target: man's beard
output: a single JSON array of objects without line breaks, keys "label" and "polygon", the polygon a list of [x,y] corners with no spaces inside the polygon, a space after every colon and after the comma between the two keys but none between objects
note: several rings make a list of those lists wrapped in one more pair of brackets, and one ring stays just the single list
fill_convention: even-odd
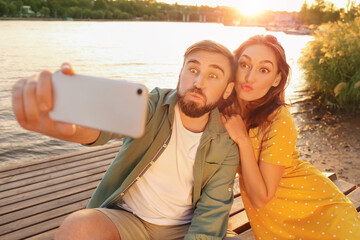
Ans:
[{"label": "man's beard", "polygon": [[184,100],[186,94],[192,92],[202,96],[205,102],[207,101],[206,96],[202,93],[201,89],[195,88],[190,89],[186,91],[183,95],[180,95],[179,90],[179,85],[177,88],[178,104],[183,113],[188,116],[193,118],[197,118],[202,116],[207,113],[216,108],[221,100],[221,99],[214,103],[205,105],[206,106],[198,106],[198,103],[190,101],[185,101],[185,98]]}]

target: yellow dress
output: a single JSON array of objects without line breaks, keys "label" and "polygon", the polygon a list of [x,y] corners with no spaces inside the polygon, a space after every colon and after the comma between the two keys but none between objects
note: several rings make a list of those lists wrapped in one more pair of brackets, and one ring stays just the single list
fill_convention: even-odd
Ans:
[{"label": "yellow dress", "polygon": [[270,130],[266,136],[257,136],[258,128],[251,129],[249,133],[258,160],[277,165],[285,166],[285,171],[274,197],[266,206],[260,209],[253,207],[244,190],[244,186],[240,183],[241,192],[247,215],[256,239],[266,240],[273,239],[320,240],[360,240],[360,221],[357,211],[349,199],[337,188],[335,184],[309,163],[298,160],[298,153],[295,148],[296,147],[297,131],[292,117],[287,107],[281,107],[275,112],[276,116],[272,122]]}]

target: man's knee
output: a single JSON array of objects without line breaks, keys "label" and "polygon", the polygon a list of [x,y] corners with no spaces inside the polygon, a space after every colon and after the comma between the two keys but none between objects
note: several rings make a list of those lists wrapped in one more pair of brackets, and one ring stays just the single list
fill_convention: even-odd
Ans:
[{"label": "man's knee", "polygon": [[63,222],[56,233],[55,238],[56,240],[77,239],[120,239],[117,229],[115,226],[107,216],[101,212],[94,209],[85,209],[73,213],[68,216]]}]

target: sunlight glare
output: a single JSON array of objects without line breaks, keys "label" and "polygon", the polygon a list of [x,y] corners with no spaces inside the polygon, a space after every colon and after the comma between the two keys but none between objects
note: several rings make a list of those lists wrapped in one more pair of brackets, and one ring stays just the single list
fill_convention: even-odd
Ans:
[{"label": "sunlight glare", "polygon": [[241,14],[251,16],[251,15],[255,15],[260,13],[267,9],[268,1],[263,0],[253,1],[240,1],[234,0],[232,5],[238,10]]}]

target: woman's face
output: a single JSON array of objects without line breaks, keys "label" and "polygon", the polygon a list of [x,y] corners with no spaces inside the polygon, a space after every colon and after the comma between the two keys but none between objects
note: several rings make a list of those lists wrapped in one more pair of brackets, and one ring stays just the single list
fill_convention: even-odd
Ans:
[{"label": "woman's face", "polygon": [[235,88],[237,93],[238,100],[245,101],[253,101],[261,98],[266,95],[266,94],[272,86],[276,87],[280,83],[281,75],[278,71],[277,61],[275,54],[271,48],[261,44],[256,45],[252,45],[247,47],[240,56],[238,60],[238,67],[236,75],[236,84]]}]

